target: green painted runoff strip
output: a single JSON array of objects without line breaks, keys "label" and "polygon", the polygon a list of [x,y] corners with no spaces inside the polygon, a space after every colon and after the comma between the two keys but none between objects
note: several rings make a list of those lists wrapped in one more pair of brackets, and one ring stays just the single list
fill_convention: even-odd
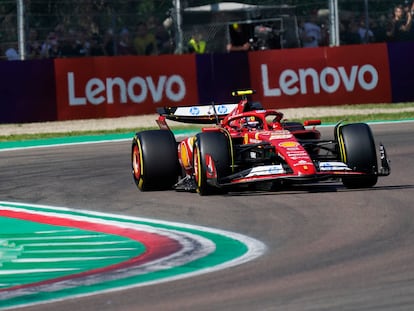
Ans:
[{"label": "green painted runoff strip", "polygon": [[17,141],[12,141],[0,142],[0,149],[11,149],[33,147],[37,147],[55,145],[75,144],[79,143],[94,142],[108,141],[115,140],[121,140],[130,138],[132,140],[134,133],[123,133],[121,134],[116,134],[94,135],[69,136],[54,138],[40,139]]},{"label": "green painted runoff strip", "polygon": [[[53,213],[53,215],[70,219],[84,217],[93,221],[116,223],[133,226],[145,226],[157,230],[187,233],[191,236],[197,236],[209,241],[215,246],[203,256],[177,265],[170,265],[153,270],[145,271],[137,271],[119,278],[103,279],[97,283],[85,284],[78,284],[78,286],[55,287],[51,290],[26,292],[16,297],[10,297],[4,300],[0,297],[0,309],[33,304],[43,302],[88,295],[99,292],[132,287],[185,277],[218,270],[252,260],[263,254],[266,248],[260,241],[238,234],[211,228],[140,218],[96,212],[30,204],[7,202],[0,202],[0,208],[20,209],[27,212],[36,214]],[[51,226],[32,223],[19,223],[22,221],[0,217],[0,223],[4,224],[5,230],[0,231],[3,235],[0,240],[4,240],[4,248],[8,248],[7,252],[8,260],[12,257],[20,258],[22,243],[35,244],[42,243],[41,239],[30,241],[30,232],[54,232],[62,230],[55,238],[55,243],[60,241],[60,237],[67,235],[69,240],[73,238],[85,239],[93,242],[100,238],[94,236],[95,232],[68,227]],[[70,268],[63,264],[55,267],[56,273],[61,275],[67,273],[58,269]],[[111,241],[120,242],[125,238],[108,236]],[[64,255],[54,250],[59,259]],[[25,282],[32,282],[36,279],[28,278]],[[35,247],[28,250],[24,249],[23,251],[33,251]],[[45,236],[46,242],[51,236]],[[5,282],[0,276],[0,283]],[[16,270],[16,266],[9,268]],[[3,269],[0,265],[0,274]],[[34,269],[35,266],[26,267]],[[14,236],[14,241],[10,239]]]},{"label": "green painted runoff strip", "polygon": [[72,228],[37,223],[30,221],[4,217],[0,217],[1,230],[0,235],[0,289],[34,283],[100,268],[126,261],[143,253],[146,249],[142,243],[120,236]]},{"label": "green painted runoff strip", "polygon": [[[126,140],[131,139],[131,142],[136,132],[131,132],[129,133],[116,133],[112,134],[92,135],[66,136],[53,138],[37,139],[17,141],[8,141],[0,142],[0,150],[15,149],[23,148],[40,147],[60,145],[77,144],[83,143],[102,142],[109,141]],[[174,130],[174,135],[191,135],[195,131],[191,130]]]}]

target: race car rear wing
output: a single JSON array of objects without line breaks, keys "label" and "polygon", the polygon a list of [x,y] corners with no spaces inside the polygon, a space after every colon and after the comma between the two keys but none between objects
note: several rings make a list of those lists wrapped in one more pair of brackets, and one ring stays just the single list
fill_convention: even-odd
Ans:
[{"label": "race car rear wing", "polygon": [[165,107],[157,108],[157,113],[163,118],[184,123],[207,124],[219,124],[225,117],[231,113],[236,114],[241,112],[246,109],[251,110],[256,107],[262,106],[254,103],[248,103],[247,96],[257,93],[251,89],[246,89],[244,90],[239,90],[233,91],[231,95],[234,97],[241,97],[241,101],[238,103],[223,103],[217,104],[213,102],[212,104],[208,105],[182,106],[176,107]]},{"label": "race car rear wing", "polygon": [[192,106],[168,107],[163,107],[157,108],[157,113],[162,116],[170,120],[186,123],[205,124],[216,124],[237,107],[238,103],[225,103],[221,104],[200,105]]}]

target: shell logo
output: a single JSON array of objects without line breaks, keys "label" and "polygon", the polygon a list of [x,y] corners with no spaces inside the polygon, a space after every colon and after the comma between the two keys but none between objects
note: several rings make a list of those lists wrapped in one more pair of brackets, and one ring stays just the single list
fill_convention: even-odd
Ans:
[{"label": "shell logo", "polygon": [[192,163],[193,151],[193,146],[195,138],[194,136],[184,140],[180,143],[178,153],[179,151],[179,160],[185,170],[190,171],[193,167]]},{"label": "shell logo", "polygon": [[279,143],[279,146],[287,148],[297,147],[299,144],[298,142],[292,141],[285,141],[287,142],[283,142]]}]

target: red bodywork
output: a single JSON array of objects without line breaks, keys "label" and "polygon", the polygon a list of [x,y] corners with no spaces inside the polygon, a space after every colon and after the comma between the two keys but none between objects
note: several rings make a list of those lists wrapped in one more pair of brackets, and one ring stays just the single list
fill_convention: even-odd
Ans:
[{"label": "red bodywork", "polygon": [[[231,172],[226,172],[225,176],[219,176],[214,156],[210,154],[205,154],[206,177],[209,184],[218,187],[222,187],[245,183],[253,183],[263,181],[285,180],[308,181],[342,177],[354,175],[366,175],[366,173],[352,169],[345,162],[337,141],[321,141],[319,131],[314,127],[321,124],[321,120],[310,120],[300,123],[283,121],[283,114],[277,110],[256,108],[244,97],[236,104],[228,104],[231,109],[226,110],[227,104],[208,106],[180,107],[175,110],[161,110],[159,118],[157,122],[161,129],[169,129],[166,123],[166,119],[192,123],[215,123],[215,126],[203,127],[201,132],[221,132],[228,138],[231,157]],[[178,159],[187,176],[194,176],[197,182],[199,156],[193,152],[197,135],[185,139],[178,143]],[[305,126],[313,126],[306,129]],[[325,147],[329,145],[334,147]]]},{"label": "red bodywork", "polygon": [[[283,159],[292,168],[293,172],[285,173],[275,172],[275,174],[267,174],[265,179],[271,179],[294,175],[298,176],[315,175],[317,171],[309,154],[296,139],[295,135],[306,136],[307,138],[320,139],[320,132],[314,129],[306,129],[296,130],[294,135],[289,129],[285,129],[282,121],[283,117],[283,113],[272,109],[268,110],[245,110],[249,103],[247,99],[242,99],[234,110],[233,110],[223,118],[220,118],[220,123],[215,127],[208,127],[202,128],[202,132],[217,131],[226,131],[230,136],[232,140],[238,140],[243,144],[259,144],[265,142],[272,144],[279,157]],[[180,142],[178,148],[178,155],[179,161],[186,173],[190,175],[194,173],[193,150],[194,137],[190,137]],[[233,179],[231,183],[240,183],[253,181],[257,179],[263,179],[263,176],[257,175]],[[161,129],[168,128],[165,121],[165,116],[160,115],[157,122]],[[315,125],[320,124],[320,120],[311,120],[308,124]],[[248,124],[254,117],[256,124]],[[213,179],[214,176],[207,176]],[[214,171],[214,167],[210,168]]]}]

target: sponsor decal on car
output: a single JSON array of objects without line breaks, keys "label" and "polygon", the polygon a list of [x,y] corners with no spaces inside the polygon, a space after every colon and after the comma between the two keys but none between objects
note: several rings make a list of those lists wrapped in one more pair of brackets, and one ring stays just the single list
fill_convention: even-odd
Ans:
[{"label": "sponsor decal on car", "polygon": [[346,164],[342,162],[331,161],[329,162],[320,162],[319,165],[320,171],[332,171],[347,170],[351,170]]},{"label": "sponsor decal on car", "polygon": [[287,148],[291,148],[296,147],[300,144],[299,143],[295,141],[285,141],[287,142],[283,142],[279,143],[279,146]]},{"label": "sponsor decal on car", "polygon": [[310,165],[308,166],[313,166],[313,163],[311,161],[301,160],[297,163],[293,164],[293,166],[305,166]]},{"label": "sponsor decal on car", "polygon": [[222,114],[227,114],[229,110],[228,109],[225,105],[219,105],[217,108],[217,113]]},{"label": "sponsor decal on car", "polygon": [[196,116],[200,114],[200,109],[197,107],[191,107],[190,110],[189,109],[191,115]]},{"label": "sponsor decal on car", "polygon": [[269,139],[269,140],[280,139],[288,139],[293,137],[293,136],[289,131],[285,130],[277,130],[279,131],[275,131],[271,132]]},{"label": "sponsor decal on car", "polygon": [[205,116],[211,116],[216,114],[221,115],[225,115],[230,111],[234,109],[237,105],[235,104],[230,104],[226,105],[218,105],[220,106],[207,105],[187,106],[177,107],[176,111],[174,113],[175,116],[200,116],[198,117]]},{"label": "sponsor decal on car", "polygon": [[244,176],[247,177],[261,176],[268,175],[272,175],[281,174],[285,173],[285,170],[284,170],[282,165],[263,165],[265,166],[260,166],[252,168],[248,175]]}]

